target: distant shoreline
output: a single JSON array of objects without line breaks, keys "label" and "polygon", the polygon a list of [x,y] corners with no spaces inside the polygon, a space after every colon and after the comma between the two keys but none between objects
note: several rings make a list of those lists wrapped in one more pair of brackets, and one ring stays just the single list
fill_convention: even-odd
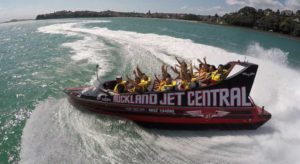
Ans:
[{"label": "distant shoreline", "polygon": [[296,38],[300,37],[300,9],[295,14],[293,11],[287,10],[279,11],[278,9],[276,12],[269,9],[264,10],[260,9],[256,10],[255,8],[251,7],[244,7],[238,11],[220,16],[216,14],[214,16],[208,15],[200,15],[181,13],[151,13],[150,10],[146,13],[130,12],[125,12],[109,11],[111,10],[97,12],[93,11],[67,11],[65,10],[52,13],[44,14],[37,15],[36,20],[52,19],[69,18],[87,18],[120,17],[153,18],[179,20],[199,22],[211,24],[231,26],[236,27],[240,27],[257,31],[269,32],[279,34],[286,36],[296,37]]},{"label": "distant shoreline", "polygon": [[256,31],[261,32],[268,34],[275,34],[279,36],[286,36],[293,39],[300,40],[300,9],[295,14],[293,11],[285,10],[280,12],[279,9],[275,12],[269,9],[264,10],[260,9],[256,10],[255,8],[249,7],[245,7],[236,12],[230,13],[223,16],[218,16],[217,14],[213,16],[207,15],[200,15],[181,13],[151,13],[150,10],[146,13],[130,12],[125,12],[109,11],[111,10],[97,12],[93,11],[66,11],[66,10],[54,12],[55,13],[41,14],[36,16],[36,19],[13,19],[9,21],[0,22],[0,24],[33,20],[57,19],[78,18],[98,18],[121,17],[150,18],[163,19],[201,23],[225,26]]},{"label": "distant shoreline", "polygon": [[18,22],[29,21],[34,20],[36,19],[12,19],[12,20],[1,22],[0,23],[1,24],[9,23]]},{"label": "distant shoreline", "polygon": [[[275,32],[268,31],[256,29],[242,26],[238,26],[227,24],[218,24],[214,23],[202,22],[198,21],[199,23],[209,24],[212,25],[216,25],[226,27],[235,28],[239,29],[252,31],[257,32],[259,32],[265,34],[275,35],[279,37],[286,37],[290,39],[294,39],[295,40],[300,41],[300,37],[299,36],[295,36],[287,34]],[[189,22],[194,22],[196,23],[197,21],[191,21]]]},{"label": "distant shoreline", "polygon": [[[286,34],[275,32],[261,30],[247,27],[231,25],[229,24],[221,24],[208,22],[202,21],[189,20],[175,19],[162,19],[163,20],[167,20],[178,21],[194,23],[200,23],[212,25],[216,25],[226,27],[235,28],[239,29],[252,31],[257,32],[263,33],[266,34],[275,35],[281,37],[286,37],[290,39],[294,39],[295,40],[300,41],[300,37],[298,36],[294,36]],[[162,18],[151,18],[154,19],[160,19]],[[147,19],[151,19],[149,18],[144,18]]]}]

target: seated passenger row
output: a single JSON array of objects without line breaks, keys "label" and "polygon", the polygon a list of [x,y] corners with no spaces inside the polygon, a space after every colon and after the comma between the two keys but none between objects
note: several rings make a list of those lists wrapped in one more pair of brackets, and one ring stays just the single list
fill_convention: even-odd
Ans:
[{"label": "seated passenger row", "polygon": [[[197,59],[199,63],[199,67],[193,66],[196,70],[194,73],[192,63],[188,64],[184,61],[180,61],[177,57],[176,59],[176,60],[179,63],[170,68],[178,75],[174,80],[168,72],[168,66],[164,64],[161,68],[162,73],[159,77],[155,74],[154,76],[155,78],[152,90],[156,92],[179,91],[184,91],[210,85],[215,84],[225,79],[229,72],[228,70],[224,69],[224,65],[219,65],[217,70],[214,65],[208,65],[205,57],[203,62],[199,59]],[[116,94],[129,92],[130,93],[141,93],[148,92],[148,88],[150,87],[151,83],[151,78],[141,71],[141,69],[137,66],[136,70],[133,71],[134,76],[134,80],[127,75],[127,81],[123,80],[121,76],[117,76],[116,79],[117,83],[114,88],[113,92]]]}]

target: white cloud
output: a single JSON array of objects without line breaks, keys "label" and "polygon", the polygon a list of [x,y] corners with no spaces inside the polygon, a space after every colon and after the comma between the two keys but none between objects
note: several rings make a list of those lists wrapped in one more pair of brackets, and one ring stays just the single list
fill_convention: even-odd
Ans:
[{"label": "white cloud", "polygon": [[205,14],[205,15],[210,14],[214,14],[216,13],[221,9],[223,8],[221,6],[205,7],[197,7],[199,8],[193,7],[183,6],[180,8],[181,10],[190,11],[199,12]]},{"label": "white cloud", "polygon": [[300,0],[287,0],[285,4],[287,9],[290,9],[296,11],[296,10],[300,10]]},{"label": "white cloud", "polygon": [[195,11],[195,8],[194,7],[190,7],[185,5],[186,6],[183,6],[179,9],[184,11],[187,12],[191,12]]},{"label": "white cloud", "polygon": [[191,7],[185,5],[181,7],[180,6],[180,10],[181,10],[188,13],[193,13],[203,15],[213,15],[217,14],[220,15],[224,15],[225,13],[232,12],[232,9],[230,9],[217,5],[218,6],[206,7],[199,7],[195,6]]},{"label": "white cloud", "polygon": [[226,8],[219,6],[214,6],[212,7],[206,8],[202,7],[198,8],[197,11],[199,14],[206,15],[215,15],[213,14],[223,15],[229,12],[231,12],[231,9]]},{"label": "white cloud", "polygon": [[210,9],[214,10],[218,10],[222,8],[221,6],[215,6]]},{"label": "white cloud", "polygon": [[187,9],[187,6],[182,6],[180,9],[182,10]]},{"label": "white cloud", "polygon": [[206,8],[199,8],[196,10],[203,12],[213,12],[217,11],[221,9],[221,6],[212,6],[214,7]]},{"label": "white cloud", "polygon": [[247,3],[245,1],[241,0],[226,0],[226,3],[230,5],[247,5]]},{"label": "white cloud", "polygon": [[230,5],[248,6],[251,6],[257,8],[263,9],[270,8],[274,10],[280,9],[281,10],[285,9],[298,10],[300,9],[300,0],[287,0],[284,2],[282,2],[278,0],[226,0],[226,3]]}]

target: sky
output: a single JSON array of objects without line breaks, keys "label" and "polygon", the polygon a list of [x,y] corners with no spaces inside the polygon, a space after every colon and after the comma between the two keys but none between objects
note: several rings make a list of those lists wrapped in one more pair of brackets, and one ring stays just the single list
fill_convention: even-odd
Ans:
[{"label": "sky", "polygon": [[61,10],[69,10],[73,11],[78,10],[84,10],[101,11],[105,10],[124,11],[146,12],[149,10],[152,12],[165,12],[188,13],[207,15],[212,15],[216,14],[223,15],[223,14],[235,11],[245,6],[250,6],[263,9],[270,8],[274,10],[280,9],[281,10],[289,9],[295,11],[300,9],[300,0],[0,0],[0,22],[15,19],[26,19],[35,18],[39,14],[48,13]]}]

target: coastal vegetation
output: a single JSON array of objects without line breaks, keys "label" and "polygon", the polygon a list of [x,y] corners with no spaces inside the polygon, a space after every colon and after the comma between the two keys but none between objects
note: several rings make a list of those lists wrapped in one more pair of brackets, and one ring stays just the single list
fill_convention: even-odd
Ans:
[{"label": "coastal vegetation", "polygon": [[255,8],[251,7],[244,7],[237,12],[226,14],[222,17],[222,19],[226,24],[247,27],[262,30],[282,33],[291,35],[296,36],[300,36],[300,10],[298,10],[295,14],[292,10],[275,11],[268,9],[263,10],[261,9],[256,10]]},{"label": "coastal vegetation", "polygon": [[147,13],[129,12],[123,12],[109,11],[111,10],[97,12],[95,11],[58,11],[53,13],[37,15],[36,20],[47,19],[70,18],[96,17],[134,17],[153,18],[174,19],[187,20],[198,21],[217,24],[239,26],[261,30],[274,32],[286,34],[294,36],[300,36],[300,10],[294,13],[294,12],[290,10],[276,11],[269,9],[254,9],[256,8],[246,6],[238,11],[220,16],[217,14],[213,15],[215,16],[207,15],[185,14],[181,13],[151,13],[149,10]]}]

